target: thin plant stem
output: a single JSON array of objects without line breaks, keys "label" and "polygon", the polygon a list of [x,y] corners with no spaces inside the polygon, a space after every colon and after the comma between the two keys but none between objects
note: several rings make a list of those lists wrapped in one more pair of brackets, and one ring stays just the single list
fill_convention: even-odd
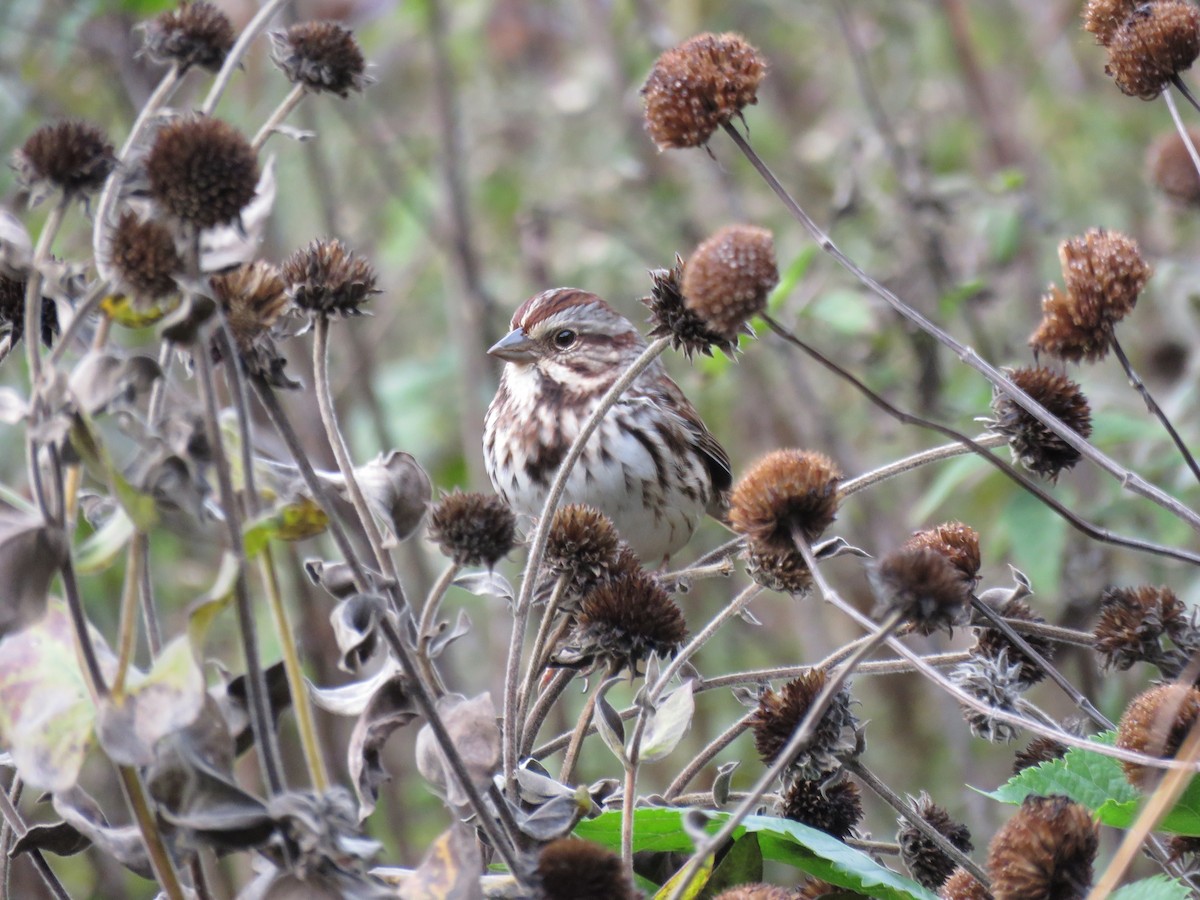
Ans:
[{"label": "thin plant stem", "polygon": [[669,346],[670,338],[663,337],[652,342],[607,391],[584,423],[557,471],[540,514],[523,574],[521,588],[514,609],[513,624],[506,664],[503,715],[505,724],[504,732],[503,763],[507,793],[512,797],[516,791],[515,772],[519,747],[519,729],[515,727],[518,683],[522,647],[537,574],[540,569],[554,513],[562,497],[568,477],[582,454],[584,447],[604,417],[639,375],[647,369]]},{"label": "thin plant stem", "polygon": [[140,533],[135,532],[129,543],[126,567],[124,575],[119,617],[118,634],[118,661],[110,691],[114,700],[119,700],[123,696],[126,679],[131,664],[136,641],[138,609],[139,604],[142,544],[139,539]]},{"label": "thin plant stem", "polygon": [[[1171,76],[1171,83],[1178,89],[1181,94],[1197,112],[1200,112],[1200,103],[1177,72]],[[1168,99],[1168,106],[1173,102],[1170,98],[1169,90],[1164,87],[1163,96]]]},{"label": "thin plant stem", "polygon": [[303,84],[296,84],[267,119],[251,141],[251,147],[256,153],[260,151],[269,137],[296,107],[304,97],[306,92]]},{"label": "thin plant stem", "polygon": [[634,812],[636,801],[637,779],[640,767],[640,746],[648,718],[646,714],[648,703],[641,707],[628,747],[627,757],[624,761],[625,776],[622,800],[621,831],[621,858],[631,880],[634,878],[633,862]]},{"label": "thin plant stem", "polygon": [[[836,664],[836,660],[828,665],[823,662],[741,672],[707,678],[696,684],[695,689],[697,693],[726,687],[759,684],[769,681],[792,679],[815,669],[829,668]],[[915,668],[902,658],[862,662],[855,673],[859,676],[876,676],[912,673]],[[969,651],[955,651],[921,657],[927,665],[944,668],[966,661],[971,655]]]},{"label": "thin plant stem", "polygon": [[729,540],[703,555],[692,563],[691,567],[702,567],[723,559],[728,559],[741,549],[745,541],[745,537],[740,535]]},{"label": "thin plant stem", "polygon": [[77,646],[84,660],[84,673],[88,683],[89,691],[95,699],[105,698],[109,692],[92,641],[91,629],[86,617],[72,561],[69,553],[60,570],[63,588]]},{"label": "thin plant stem", "polygon": [[1166,414],[1155,400],[1140,377],[1133,368],[1119,341],[1114,334],[1110,342],[1114,353],[1124,370],[1130,384],[1141,396],[1148,410],[1162,425],[1179,451],[1185,462],[1195,478],[1200,482],[1200,467],[1191,452]]},{"label": "thin plant stem", "polygon": [[569,784],[574,774],[583,742],[590,729],[599,692],[607,679],[612,674],[610,669],[603,678],[597,678],[585,704],[580,713],[570,739],[559,774],[559,782]]},{"label": "thin plant stem", "polygon": [[[932,463],[973,453],[974,449],[961,443],[953,443],[924,450],[888,464],[844,482],[838,488],[839,497],[844,498],[894,477]],[[993,448],[1007,443],[1006,436],[999,434],[984,434],[973,439],[975,444],[984,448]]]},{"label": "thin plant stem", "polygon": [[[523,725],[524,736],[522,742],[522,747],[527,748],[531,747],[536,738],[537,734],[553,706],[572,681],[575,675],[573,671],[565,669],[560,669],[555,673],[550,682],[540,694],[529,711]],[[528,748],[522,752],[529,753]]]},{"label": "thin plant stem", "polygon": [[667,573],[659,577],[659,584],[669,593],[686,592],[690,587],[693,581],[711,578],[727,577],[735,572],[733,563],[729,558],[707,565],[692,565],[674,572]]},{"label": "thin plant stem", "polygon": [[570,581],[569,576],[565,574],[559,576],[543,611],[543,615],[530,653],[525,675],[518,694],[518,720],[523,722],[533,687],[544,665],[543,655],[557,616],[557,612]]},{"label": "thin plant stem", "polygon": [[148,563],[149,557],[149,536],[143,533],[137,533],[134,538],[143,546],[140,553],[141,568],[139,575],[140,586],[139,597],[149,651],[151,659],[157,658],[162,648],[162,638],[157,611],[155,606],[153,584]]},{"label": "thin plant stem", "polygon": [[418,648],[417,661],[428,684],[439,696],[445,692],[445,688],[429,653],[430,640],[435,618],[445,594],[452,585],[462,567],[458,564],[451,562],[443,571],[431,590],[422,609],[417,631],[418,637]]},{"label": "thin plant stem", "polygon": [[201,107],[201,112],[206,116],[212,114],[252,42],[265,28],[277,12],[289,0],[265,0],[264,4],[245,27],[228,53]]},{"label": "thin plant stem", "polygon": [[152,388],[147,410],[147,421],[151,428],[157,428],[161,419],[166,397],[167,379],[174,353],[174,347],[170,342],[164,341],[159,351],[157,361],[162,371],[162,377],[156,380]]},{"label": "thin plant stem", "polygon": [[[30,859],[49,891],[56,900],[71,900],[70,896],[52,870],[39,849],[33,849],[26,854]],[[0,790],[0,814],[3,818],[5,829],[18,837],[23,837],[27,829],[13,799],[8,792]],[[6,864],[4,870],[5,881],[0,883],[0,887],[8,897],[8,885],[7,880],[11,867],[7,844],[3,849]],[[14,795],[19,796],[21,782],[18,775],[13,782]]]},{"label": "thin plant stem", "polygon": [[36,245],[26,285],[24,311],[24,335],[30,380],[36,394],[41,379],[42,365],[41,351],[42,293],[42,268],[48,257],[54,240],[61,226],[70,202],[70,195],[63,194],[51,208]]},{"label": "thin plant stem", "polygon": [[671,803],[679,796],[706,765],[750,727],[755,715],[754,713],[748,713],[728,727],[724,732],[712,740],[695,756],[672,782],[664,794],[664,799]]},{"label": "thin plant stem", "polygon": [[47,364],[52,366],[57,364],[77,335],[88,317],[97,310],[105,298],[108,287],[107,282],[101,279],[94,281],[78,306],[75,310],[70,321],[64,329],[47,355]]},{"label": "thin plant stem", "polygon": [[134,767],[119,766],[118,771],[123,789],[146,848],[149,859],[160,888],[170,900],[185,900],[186,894],[157,826],[155,815],[150,808],[141,777]]},{"label": "thin plant stem", "polygon": [[1200,532],[1200,515],[1176,499],[1110,458],[1051,413],[1019,387],[1007,376],[981,358],[973,349],[965,345],[928,319],[867,273],[837,247],[832,240],[796,202],[737,129],[729,122],[722,126],[746,158],[797,221],[819,245],[820,249],[830,256],[866,287],[912,324],[933,336],[938,342],[952,351],[961,361],[981,374],[994,386],[1058,436],[1067,444],[1118,480],[1123,488],[1148,499],[1170,512]]}]

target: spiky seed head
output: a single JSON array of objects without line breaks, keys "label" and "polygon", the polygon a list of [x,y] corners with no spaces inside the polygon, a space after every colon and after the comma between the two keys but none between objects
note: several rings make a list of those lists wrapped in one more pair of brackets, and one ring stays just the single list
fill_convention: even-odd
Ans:
[{"label": "spiky seed head", "polygon": [[945,555],[927,547],[913,549],[900,549],[885,556],[875,571],[873,580],[877,601],[875,614],[878,618],[898,611],[906,623],[918,633],[927,635],[944,628],[949,631],[963,620],[970,602],[972,584]]},{"label": "spiky seed head", "polygon": [[[1173,758],[1200,715],[1200,691],[1189,684],[1172,683],[1153,687],[1135,697],[1126,710],[1118,725],[1116,745],[1120,748],[1134,751],[1154,757]],[[1153,788],[1165,770],[1123,760],[1121,764],[1129,783],[1148,791]]]},{"label": "spiky seed head", "polygon": [[[1200,206],[1200,177],[1183,140],[1177,131],[1173,129],[1157,138],[1147,151],[1146,166],[1151,183],[1167,197],[1183,206],[1192,207]],[[1188,133],[1194,146],[1200,147],[1200,128],[1189,128]]]},{"label": "spiky seed head", "polygon": [[[992,417],[988,422],[990,431],[1007,436],[1013,459],[1032,471],[1053,480],[1063,471],[1071,468],[1082,458],[1077,451],[1007,395],[997,391],[992,401]],[[1090,436],[1092,429],[1090,405],[1078,384],[1065,376],[1045,367],[1027,367],[1010,371],[1009,376],[1013,382],[1084,439]]]},{"label": "spiky seed head", "polygon": [[713,331],[730,341],[735,341],[750,319],[765,309],[768,296],[779,280],[772,234],[769,230],[747,225],[731,225],[720,229],[700,244],[685,263],[681,285],[684,305],[701,319]]},{"label": "spiky seed head", "polygon": [[634,674],[639,673],[639,665],[653,653],[662,658],[674,656],[687,636],[686,622],[679,608],[654,577],[640,568],[621,570],[589,590],[579,605],[572,642],[577,666],[584,668],[606,662],[614,672],[627,669]]},{"label": "spiky seed head", "polygon": [[271,32],[272,58],[292,83],[304,86],[307,91],[333,93],[345,98],[351,90],[361,92],[370,80],[365,74],[365,59],[352,31],[333,22],[317,21],[296,24],[285,30]]},{"label": "spiky seed head", "polygon": [[981,558],[978,532],[974,528],[957,521],[952,521],[940,524],[932,528],[917,531],[902,545],[901,549],[916,549],[927,548],[935,551],[946,557],[972,584],[978,583]]},{"label": "spiky seed head", "polygon": [[[914,879],[930,890],[937,891],[955,870],[955,863],[907,819],[902,817],[898,821],[900,827],[897,837],[901,857]],[[968,855],[973,849],[970,832],[966,825],[956,822],[944,808],[935,803],[927,793],[923,791],[914,803],[915,812],[939,833],[945,837],[951,845]]]},{"label": "spiky seed head", "polygon": [[730,524],[737,533],[745,535],[758,547],[780,553],[795,551],[793,532],[799,532],[810,543],[822,534],[835,519],[838,503],[837,487],[842,474],[829,458],[817,452],[783,449],[769,453],[757,461],[733,488],[730,500]]},{"label": "spiky seed head", "polygon": [[1200,12],[1189,0],[1157,0],[1137,5],[1112,35],[1108,44],[1108,61],[1105,70],[1124,94],[1147,100],[1155,99],[1171,82],[1172,78],[1190,67],[1200,54]]},{"label": "spiky seed head", "polygon": [[648,335],[652,338],[669,337],[673,348],[682,351],[690,360],[697,352],[711,357],[714,347],[732,358],[737,350],[737,337],[730,338],[716,332],[695,312],[685,304],[681,287],[684,269],[683,259],[677,255],[673,269],[658,269],[650,273],[652,281],[651,295],[642,299],[642,303],[649,308],[651,328]]},{"label": "spiky seed head", "polygon": [[536,875],[539,891],[537,900],[631,900],[635,895],[620,857],[600,845],[572,838],[561,838],[544,845],[538,857]]},{"label": "spiky seed head", "polygon": [[1027,768],[1040,765],[1045,762],[1060,759],[1066,754],[1069,748],[1065,745],[1053,739],[1041,736],[1032,739],[1028,745],[1014,755],[1013,771],[1014,775]]},{"label": "spiky seed head", "polygon": [[800,779],[794,781],[781,796],[776,810],[780,816],[806,825],[826,833],[840,840],[846,840],[863,817],[860,791],[854,783],[844,779],[835,778],[824,782]]},{"label": "spiky seed head", "polygon": [[195,66],[214,72],[220,69],[234,43],[235,37],[233,25],[224,13],[207,0],[186,0],[177,9],[164,11],[143,27],[144,51],[154,62],[165,65],[172,64],[178,66],[181,72]]},{"label": "spiky seed head", "polygon": [[1170,588],[1144,585],[1130,588],[1111,588],[1102,594],[1100,615],[1093,631],[1096,651],[1100,654],[1106,667],[1127,670],[1139,662],[1161,663],[1163,659],[1162,639],[1166,637],[1181,643],[1190,629],[1190,622],[1185,605]]},{"label": "spiky seed head", "polygon": [[752,883],[742,885],[726,890],[715,896],[715,900],[794,900],[795,895],[789,890],[782,887],[763,883]]},{"label": "spiky seed head", "polygon": [[428,526],[430,539],[439,545],[444,554],[460,565],[467,566],[485,565],[490,568],[514,547],[516,522],[512,509],[497,496],[456,490],[441,499],[430,513]]},{"label": "spiky seed head", "polygon": [[1096,36],[1097,43],[1103,46],[1108,46],[1116,32],[1137,6],[1139,0],[1088,0],[1082,13],[1084,29]]},{"label": "spiky seed head", "polygon": [[758,51],[739,35],[703,33],[660,55],[641,90],[645,105],[645,121],[648,132],[660,150],[703,146],[717,128],[741,113],[744,107],[757,103],[757,90],[766,72],[766,66]]},{"label": "spiky seed head", "polygon": [[544,558],[547,569],[556,578],[566,576],[569,580],[568,593],[579,595],[606,576],[616,559],[620,543],[620,539],[610,518],[595,508],[581,504],[570,504],[558,508],[555,512],[548,535]]},{"label": "spiky seed head", "polygon": [[[272,338],[272,330],[288,307],[287,295],[278,268],[267,261],[257,260],[220,275],[212,276],[211,283],[214,298],[221,305],[243,365],[248,373],[276,387],[295,388],[300,386],[284,374],[286,360],[278,351]],[[214,360],[221,361],[219,343],[214,338],[213,347]]]},{"label": "spiky seed head", "polygon": [[104,133],[96,126],[83,121],[65,120],[38,127],[13,155],[13,165],[18,181],[30,194],[30,203],[36,203],[56,190],[68,197],[82,196],[99,190],[116,165],[114,150]]},{"label": "spiky seed head", "polygon": [[964,869],[956,868],[942,886],[938,894],[939,900],[994,900],[992,894],[972,875]]},{"label": "spiky seed head", "polygon": [[[1027,686],[1023,680],[1021,662],[1009,663],[1007,650],[1003,650],[995,657],[972,657],[951,671],[950,680],[965,693],[986,705],[991,710],[1015,715],[1019,713],[1018,702]],[[992,743],[1008,743],[1017,737],[1016,725],[963,703],[962,713],[971,731],[975,736]]]},{"label": "spiky seed head", "polygon": [[753,580],[767,589],[803,597],[809,593],[813,585],[812,573],[799,550],[781,550],[751,542],[743,549],[742,558],[746,561],[748,573]]},{"label": "spiky seed head", "polygon": [[109,252],[111,263],[122,281],[134,294],[136,300],[157,301],[177,290],[176,276],[183,272],[183,261],[177,250],[171,229],[152,219],[143,220],[129,210],[123,212],[113,233]]},{"label": "spiky seed head", "polygon": [[[0,332],[8,331],[10,342],[14,346],[23,336],[25,317],[25,299],[27,283],[25,278],[14,279],[0,273]],[[57,312],[57,305],[51,298],[43,297],[41,307],[42,322],[40,332],[40,337],[44,345],[50,347],[60,330]]]},{"label": "spiky seed head", "polygon": [[818,879],[808,878],[803,883],[791,896],[792,900],[857,900],[861,898],[865,900],[867,896],[832,884]]},{"label": "spiky seed head", "polygon": [[367,260],[347,248],[337,239],[313,241],[306,247],[296,251],[284,263],[282,272],[289,297],[298,309],[313,315],[357,315],[361,313],[360,307],[374,294],[381,293],[376,288],[376,274]]},{"label": "spiky seed head", "polygon": [[1011,819],[998,831],[989,846],[987,868],[995,900],[1059,900],[1063,898],[1081,898],[1086,895],[1093,876],[1093,865],[1098,849],[1098,827],[1085,807],[1062,796],[1039,797],[1029,796]]},{"label": "spiky seed head", "polygon": [[[980,618],[977,629],[977,642],[971,651],[973,655],[994,657],[1007,650],[1008,659],[1021,662],[1021,681],[1029,687],[1043,680],[1047,673],[1013,644],[1008,638],[985,619]],[[1030,608],[1028,604],[1018,597],[1010,597],[995,610],[1002,618],[1034,623],[1044,623],[1045,619]],[[1055,644],[1045,637],[1025,634],[1023,639],[1044,659],[1049,660],[1054,656]]]},{"label": "spiky seed head", "polygon": [[[772,765],[785,748],[797,726],[801,723],[828,681],[828,675],[824,669],[812,669],[784,685],[780,691],[768,690],[762,695],[750,723],[754,734],[755,746],[764,763]],[[845,761],[856,757],[861,751],[859,724],[852,712],[849,689],[843,685],[821,717],[809,746],[798,753],[788,766],[789,778],[822,781],[840,769]]]},{"label": "spiky seed head", "polygon": [[254,198],[259,176],[256,154],[244,136],[228,122],[205,116],[190,116],[169,122],[159,130],[145,161],[151,194],[161,207],[177,219],[198,228],[209,228],[238,220],[242,210]]}]

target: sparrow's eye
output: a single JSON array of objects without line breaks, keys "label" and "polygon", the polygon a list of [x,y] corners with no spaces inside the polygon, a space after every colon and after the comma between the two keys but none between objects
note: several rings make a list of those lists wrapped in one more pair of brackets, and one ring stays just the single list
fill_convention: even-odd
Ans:
[{"label": "sparrow's eye", "polygon": [[554,345],[560,349],[565,349],[571,346],[576,340],[577,335],[573,330],[567,329],[563,329],[556,333],[553,338]]}]

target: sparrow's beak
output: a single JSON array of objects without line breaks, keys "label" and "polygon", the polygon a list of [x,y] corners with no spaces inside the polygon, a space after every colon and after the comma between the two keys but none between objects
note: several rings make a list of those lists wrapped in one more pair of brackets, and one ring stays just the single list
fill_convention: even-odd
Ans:
[{"label": "sparrow's beak", "polygon": [[506,361],[516,363],[531,363],[536,357],[535,351],[537,344],[519,328],[512,331],[488,350],[488,354]]}]

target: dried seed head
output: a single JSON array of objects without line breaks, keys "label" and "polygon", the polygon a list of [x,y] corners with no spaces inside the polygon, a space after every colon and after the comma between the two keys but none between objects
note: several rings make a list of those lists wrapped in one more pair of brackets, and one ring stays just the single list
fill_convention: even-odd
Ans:
[{"label": "dried seed head", "polygon": [[176,276],[183,272],[183,261],[176,249],[174,237],[168,228],[154,220],[141,220],[133,211],[125,211],[121,215],[112,237],[109,253],[111,263],[122,281],[134,295],[135,299],[155,302],[177,291]]},{"label": "dried seed head", "polygon": [[[934,891],[938,890],[955,869],[955,863],[939,848],[905,818],[899,818],[900,827],[897,837],[900,848],[900,855],[913,878],[925,887]],[[916,813],[955,847],[968,855],[973,849],[969,828],[953,820],[945,809],[934,803],[927,793],[923,791],[914,804]]]},{"label": "dried seed head", "polygon": [[841,474],[832,461],[820,453],[790,449],[773,451],[758,460],[734,487],[730,499],[730,524],[737,533],[746,535],[760,549],[783,553],[795,552],[793,532],[798,532],[810,543],[822,534],[834,520],[838,503],[837,487]]},{"label": "dried seed head", "polygon": [[[1005,635],[982,618],[977,631],[977,642],[971,653],[978,656],[994,657],[1007,650],[1008,659],[1020,661],[1021,666],[1020,678],[1028,687],[1043,680],[1047,673],[1013,644]],[[1045,618],[1035,612],[1019,597],[1011,597],[995,610],[1002,618],[1035,623],[1045,623]],[[1049,639],[1035,635],[1023,635],[1025,642],[1044,659],[1051,660],[1056,646]]]},{"label": "dried seed head", "polygon": [[289,296],[297,308],[314,315],[357,315],[361,313],[360,306],[374,294],[380,293],[376,288],[376,274],[368,262],[348,249],[337,239],[315,240],[306,247],[293,253],[283,265],[283,276]]},{"label": "dried seed head", "polygon": [[1147,586],[1128,588],[1111,588],[1102,594],[1100,615],[1093,631],[1096,651],[1102,656],[1105,667],[1127,670],[1137,663],[1146,661],[1160,666],[1164,661],[1163,637],[1169,638],[1178,644],[1188,643],[1189,634],[1194,630],[1183,603],[1170,588]]},{"label": "dried seed head", "polygon": [[[1146,165],[1150,180],[1155,187],[1172,200],[1189,207],[1200,206],[1200,177],[1183,140],[1175,129],[1162,134],[1150,147],[1146,156]],[[1194,146],[1200,147],[1200,128],[1189,128],[1188,132]]]},{"label": "dried seed head", "polygon": [[813,586],[812,573],[800,552],[796,550],[778,550],[752,542],[743,550],[742,557],[746,560],[748,573],[755,582],[770,590],[801,596],[807,595]]},{"label": "dried seed head", "polygon": [[1180,835],[1174,835],[1167,841],[1167,848],[1169,857],[1172,862],[1182,863],[1184,867],[1193,872],[1200,856],[1200,838],[1196,837]]},{"label": "dried seed head", "polygon": [[[1054,479],[1064,470],[1072,468],[1080,459],[1080,453],[1005,394],[997,392],[992,401],[992,419],[988,420],[989,431],[1007,436],[1013,459],[1038,474]],[[1090,406],[1079,385],[1063,375],[1044,367],[1025,367],[1008,373],[1013,382],[1084,439],[1092,432]]]},{"label": "dried seed head", "polygon": [[928,548],[937,552],[946,557],[972,585],[978,582],[981,559],[978,531],[958,521],[950,521],[931,528],[915,532],[902,546],[903,550]]},{"label": "dried seed head", "polygon": [[821,831],[843,841],[847,838],[862,819],[863,813],[860,792],[857,786],[852,782],[835,778],[824,782],[802,779],[794,781],[781,797],[777,809],[779,815]]},{"label": "dried seed head", "polygon": [[1108,46],[1116,32],[1135,9],[1139,0],[1088,0],[1083,11],[1084,29],[1096,36],[1097,43],[1103,46]]},{"label": "dried seed head", "polygon": [[[238,267],[230,272],[212,277],[211,284],[214,298],[221,305],[246,371],[273,386],[294,388],[300,386],[284,374],[286,362],[275,346],[270,332],[288,306],[285,288],[277,267],[266,261],[259,260]],[[214,360],[220,361],[219,343],[213,340]]]},{"label": "dried seed head", "polygon": [[538,900],[631,900],[635,895],[619,856],[594,843],[571,838],[563,838],[548,843],[539,854],[536,873],[540,889]]},{"label": "dried seed head", "polygon": [[1093,864],[1098,848],[1098,827],[1085,807],[1060,796],[1026,798],[1019,810],[998,832],[989,846],[987,868],[992,881],[991,889],[996,900],[1058,900],[1062,898],[1083,898],[1092,882]]},{"label": "dried seed head", "polygon": [[[996,657],[974,657],[958,666],[951,672],[950,680],[962,690],[994,710],[1015,715],[1019,712],[1017,705],[1021,695],[1027,686],[1022,679],[1022,665],[1008,662],[1007,652],[1002,650]],[[964,704],[962,708],[963,716],[975,736],[992,743],[1004,743],[1012,741],[1017,736],[1017,728],[1008,722]]]},{"label": "dried seed head", "polygon": [[146,169],[152,197],[175,218],[199,228],[209,228],[238,220],[242,209],[254,198],[259,175],[257,158],[248,141],[236,128],[221,120],[204,116],[193,116],[169,122],[159,130],[146,159]]},{"label": "dried seed head", "polygon": [[711,330],[734,342],[748,320],[765,309],[768,296],[779,280],[772,233],[765,229],[743,224],[723,227],[700,244],[686,262],[683,273],[682,288],[684,305],[701,319]]},{"label": "dried seed head", "polygon": [[940,889],[938,896],[941,900],[994,900],[992,895],[973,875],[961,868],[956,868]]},{"label": "dried seed head", "polygon": [[638,568],[622,570],[590,590],[580,603],[572,643],[571,665],[585,668],[605,661],[614,672],[627,669],[634,674],[639,673],[639,665],[653,653],[662,658],[674,656],[688,634],[682,612],[653,576]]},{"label": "dried seed head", "polygon": [[[757,751],[765,764],[771,765],[785,748],[795,730],[827,683],[828,677],[824,669],[812,669],[784,685],[781,691],[767,690],[761,697],[751,721]],[[841,768],[845,760],[855,758],[861,751],[859,723],[852,713],[848,688],[843,685],[821,717],[809,746],[799,752],[789,764],[789,778],[822,781]]]},{"label": "dried seed head", "polygon": [[670,337],[673,349],[680,350],[690,359],[697,353],[711,356],[714,347],[732,358],[737,351],[737,337],[729,338],[712,330],[704,320],[684,303],[681,285],[684,268],[684,261],[677,254],[675,268],[654,270],[650,273],[652,281],[651,295],[641,300],[650,310],[650,338]]},{"label": "dried seed head", "polygon": [[361,92],[369,82],[365,72],[365,60],[357,42],[350,30],[332,22],[318,21],[296,24],[287,29],[270,33],[273,60],[284,72],[289,80],[312,92],[329,92],[346,98],[351,90]]},{"label": "dried seed head", "polygon": [[866,899],[867,895],[861,894],[817,879],[809,878],[791,896],[792,900],[856,900],[860,898]]},{"label": "dried seed head", "polygon": [[193,65],[214,72],[219,70],[235,40],[234,28],[226,15],[207,0],[186,0],[176,9],[163,12],[144,26],[144,50],[154,62],[161,64],[176,64],[182,73]]},{"label": "dried seed head", "polygon": [[875,616],[882,617],[896,611],[918,633],[927,635],[943,628],[949,631],[964,619],[970,600],[972,584],[954,564],[942,553],[927,547],[915,549],[900,549],[885,556],[875,571],[873,580],[877,601]]},{"label": "dried seed head", "polygon": [[1069,747],[1050,738],[1040,736],[1034,738],[1024,749],[1017,751],[1014,757],[1013,771],[1014,775],[1027,768],[1061,758],[1067,753]]},{"label": "dried seed head", "polygon": [[91,193],[100,189],[116,164],[113,147],[99,128],[87,122],[68,120],[42,126],[35,130],[13,156],[13,165],[19,182],[30,194],[30,204],[35,204],[57,189],[68,197]]},{"label": "dried seed head", "polygon": [[795,895],[790,890],[777,886],[764,883],[756,883],[752,884],[744,884],[727,890],[715,896],[715,900],[794,900]]},{"label": "dried seed head", "polygon": [[660,55],[641,90],[644,99],[646,127],[659,149],[697,147],[705,144],[718,127],[740,114],[744,107],[757,102],[757,89],[766,72],[766,66],[756,49],[739,35],[731,33],[719,35],[703,33]]},{"label": "dried seed head", "polygon": [[[25,298],[27,283],[25,279],[16,279],[0,274],[0,332],[8,331],[13,347],[21,339],[24,330],[25,314]],[[50,297],[43,297],[41,307],[42,324],[40,334],[43,344],[49,348],[60,331],[57,312],[57,305]]]},{"label": "dried seed head", "polygon": [[580,504],[570,504],[557,509],[552,520],[544,555],[544,562],[549,572],[556,578],[566,576],[569,580],[568,593],[580,596],[591,586],[604,578],[616,560],[620,539],[610,518],[595,508]]},{"label": "dried seed head", "polygon": [[430,539],[437,543],[445,555],[460,565],[467,566],[485,565],[490,568],[513,548],[515,541],[515,517],[510,507],[497,496],[456,490],[442,498],[431,510],[428,527]]},{"label": "dried seed head", "polygon": [[1135,6],[1130,14],[1111,36],[1108,45],[1109,58],[1105,70],[1123,93],[1146,100],[1155,99],[1178,73],[1189,68],[1200,54],[1200,12],[1188,0],[1157,0]]},{"label": "dried seed head", "polygon": [[[1116,744],[1119,748],[1138,752],[1154,757],[1173,758],[1191,729],[1200,717],[1200,691],[1189,684],[1172,683],[1153,687],[1134,698],[1119,722]],[[1147,791],[1154,787],[1165,770],[1128,761],[1121,761],[1128,782]]]}]

